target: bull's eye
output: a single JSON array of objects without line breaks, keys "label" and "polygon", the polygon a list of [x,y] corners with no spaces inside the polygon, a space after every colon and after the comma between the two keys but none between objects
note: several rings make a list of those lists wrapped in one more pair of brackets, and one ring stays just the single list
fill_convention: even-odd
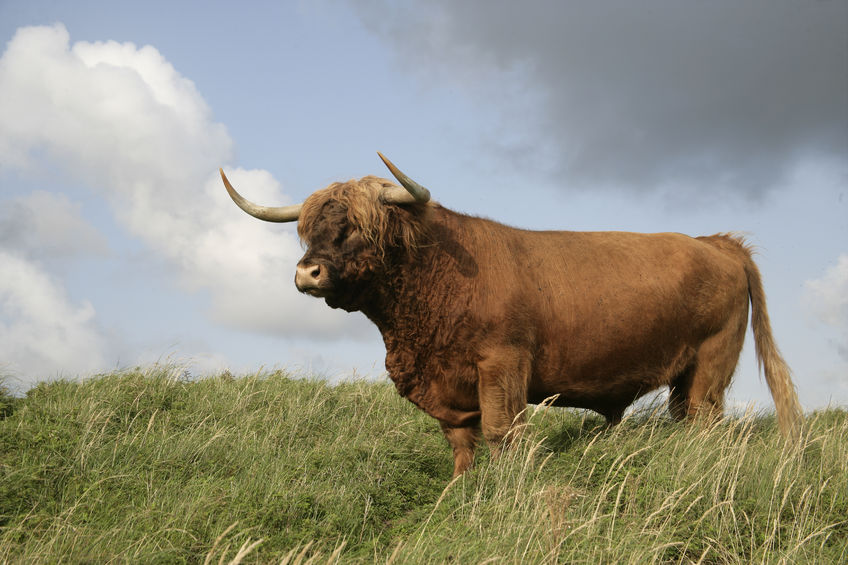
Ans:
[{"label": "bull's eye", "polygon": [[345,226],[339,233],[335,240],[336,245],[340,245],[348,240],[357,232],[349,226]]}]

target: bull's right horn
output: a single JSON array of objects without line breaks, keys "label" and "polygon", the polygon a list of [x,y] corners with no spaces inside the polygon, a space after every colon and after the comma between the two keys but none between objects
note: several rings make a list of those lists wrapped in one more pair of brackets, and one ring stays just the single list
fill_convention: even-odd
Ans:
[{"label": "bull's right horn", "polygon": [[379,152],[378,155],[393,175],[405,189],[408,194],[401,192],[397,194],[387,192],[383,197],[385,201],[400,203],[425,203],[429,201],[431,196],[428,189],[411,179],[397,168],[392,162]]},{"label": "bull's right horn", "polygon": [[303,204],[301,204],[279,207],[269,207],[257,205],[247,200],[238,193],[230,183],[224,173],[223,169],[219,169],[224,184],[227,191],[234,202],[243,210],[252,216],[265,221],[274,222],[290,222],[298,219]]}]

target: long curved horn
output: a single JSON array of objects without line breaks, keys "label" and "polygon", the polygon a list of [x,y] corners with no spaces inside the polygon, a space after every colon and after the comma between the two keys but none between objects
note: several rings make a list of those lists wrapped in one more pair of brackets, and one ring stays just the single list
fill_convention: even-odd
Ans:
[{"label": "long curved horn", "polygon": [[265,221],[274,222],[290,222],[298,219],[303,204],[301,204],[279,207],[269,207],[257,205],[247,200],[238,193],[230,183],[224,173],[223,169],[219,169],[224,184],[227,191],[234,202],[243,210],[252,216]]},{"label": "long curved horn", "polygon": [[378,155],[393,175],[405,189],[405,191],[401,191],[397,189],[384,192],[382,196],[383,201],[403,204],[410,203],[425,203],[429,201],[431,196],[429,190],[411,179],[398,169],[392,162],[379,152]]}]

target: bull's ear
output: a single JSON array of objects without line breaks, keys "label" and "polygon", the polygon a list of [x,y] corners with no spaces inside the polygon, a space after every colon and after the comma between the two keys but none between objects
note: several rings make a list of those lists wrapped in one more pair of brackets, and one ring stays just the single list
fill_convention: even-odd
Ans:
[{"label": "bull's ear", "polygon": [[403,204],[408,203],[425,203],[429,201],[431,197],[429,190],[411,179],[401,171],[387,158],[382,153],[378,152],[378,155],[393,175],[398,181],[404,187],[405,191],[390,189],[386,190],[382,195],[382,199],[386,202],[390,202]]}]

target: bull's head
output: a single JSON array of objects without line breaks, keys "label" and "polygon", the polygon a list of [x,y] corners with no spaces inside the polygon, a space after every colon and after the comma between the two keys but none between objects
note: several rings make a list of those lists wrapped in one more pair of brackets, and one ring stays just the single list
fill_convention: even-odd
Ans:
[{"label": "bull's head", "polygon": [[295,284],[301,292],[324,298],[330,306],[349,310],[360,309],[361,299],[377,273],[386,267],[387,255],[398,249],[413,249],[423,228],[422,216],[430,197],[429,191],[405,175],[380,153],[378,154],[403,188],[378,177],[366,177],[360,180],[334,184],[310,195],[303,203],[284,207],[269,207],[256,205],[243,198],[232,186],[221,169],[221,176],[229,195],[240,208],[254,217],[271,222],[285,222],[298,221],[298,233],[307,250],[296,266]]}]

